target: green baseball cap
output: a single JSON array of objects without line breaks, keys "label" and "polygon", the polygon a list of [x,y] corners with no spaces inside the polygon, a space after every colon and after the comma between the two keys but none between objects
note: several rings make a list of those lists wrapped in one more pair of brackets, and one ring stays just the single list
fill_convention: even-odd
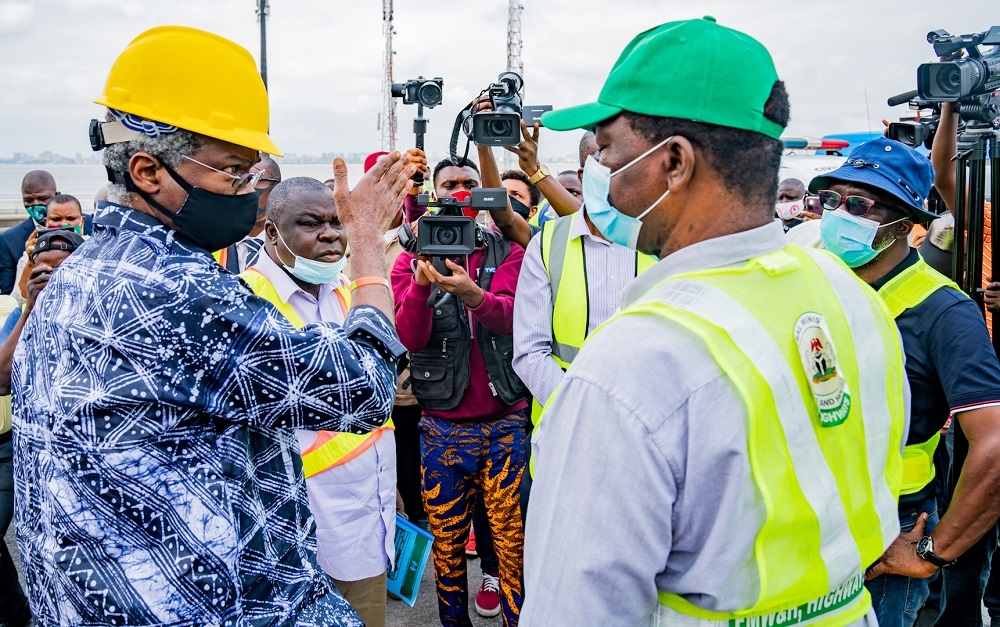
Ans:
[{"label": "green baseball cap", "polygon": [[764,107],[778,78],[771,56],[763,45],[748,35],[717,24],[714,17],[666,23],[636,36],[623,51],[613,67],[596,102],[545,113],[541,124],[552,130],[588,129],[624,111],[653,116],[677,118],[758,132],[775,139],[781,135],[784,127],[764,117]]}]

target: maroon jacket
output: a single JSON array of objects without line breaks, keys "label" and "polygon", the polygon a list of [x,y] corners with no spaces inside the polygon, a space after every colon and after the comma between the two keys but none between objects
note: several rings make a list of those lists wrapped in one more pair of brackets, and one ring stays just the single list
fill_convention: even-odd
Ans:
[{"label": "maroon jacket", "polygon": [[[459,406],[447,411],[425,410],[428,415],[448,419],[489,419],[527,408],[527,401],[521,401],[510,407],[491,393],[485,364],[475,333],[477,320],[494,333],[512,335],[514,298],[524,251],[518,244],[511,243],[509,254],[497,269],[482,303],[477,308],[467,308],[473,335],[469,357],[470,363],[470,381]],[[404,251],[397,259],[391,274],[391,281],[395,304],[396,325],[401,342],[409,351],[414,352],[425,348],[429,340],[433,323],[432,309],[426,304],[434,285],[418,285],[411,270],[413,255]],[[485,247],[480,247],[469,256],[469,274],[475,280],[484,257]]]}]

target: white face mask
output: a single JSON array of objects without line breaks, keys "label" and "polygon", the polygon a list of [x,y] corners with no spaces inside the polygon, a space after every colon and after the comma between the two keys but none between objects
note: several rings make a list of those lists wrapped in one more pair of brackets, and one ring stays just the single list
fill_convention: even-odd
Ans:
[{"label": "white face mask", "polygon": [[794,201],[779,203],[776,204],[776,215],[782,220],[792,220],[801,215],[804,210],[804,199],[800,199]]},{"label": "white face mask", "polygon": [[347,260],[346,254],[335,262],[324,262],[307,259],[294,253],[284,241],[279,231],[275,228],[278,238],[286,249],[294,255],[294,266],[289,266],[281,262],[285,269],[293,276],[307,283],[314,285],[320,285],[332,282],[337,278],[346,266]]}]

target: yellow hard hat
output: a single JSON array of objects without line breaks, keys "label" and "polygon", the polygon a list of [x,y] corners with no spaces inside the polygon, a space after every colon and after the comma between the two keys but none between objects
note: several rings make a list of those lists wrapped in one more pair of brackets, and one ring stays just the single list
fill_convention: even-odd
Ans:
[{"label": "yellow hard hat", "polygon": [[93,102],[115,110],[277,156],[283,155],[268,135],[269,117],[268,95],[251,54],[240,45],[212,33],[184,26],[161,26],[145,31],[133,40],[115,62],[109,73],[103,94]]}]

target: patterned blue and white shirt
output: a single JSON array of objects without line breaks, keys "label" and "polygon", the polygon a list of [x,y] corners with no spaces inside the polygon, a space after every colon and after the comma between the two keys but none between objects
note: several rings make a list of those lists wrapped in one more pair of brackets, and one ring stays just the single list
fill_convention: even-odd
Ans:
[{"label": "patterned blue and white shirt", "polygon": [[403,349],[389,320],[372,307],[354,307],[342,327],[322,323],[295,330],[277,311],[211,258],[151,217],[124,207],[109,206],[98,220],[94,236],[57,268],[29,318],[16,352],[13,377],[16,527],[32,611],[37,625],[136,625],[181,626],[360,625],[360,621],[316,564],[314,528],[293,428],[366,432],[386,422],[395,397],[395,364]]}]

